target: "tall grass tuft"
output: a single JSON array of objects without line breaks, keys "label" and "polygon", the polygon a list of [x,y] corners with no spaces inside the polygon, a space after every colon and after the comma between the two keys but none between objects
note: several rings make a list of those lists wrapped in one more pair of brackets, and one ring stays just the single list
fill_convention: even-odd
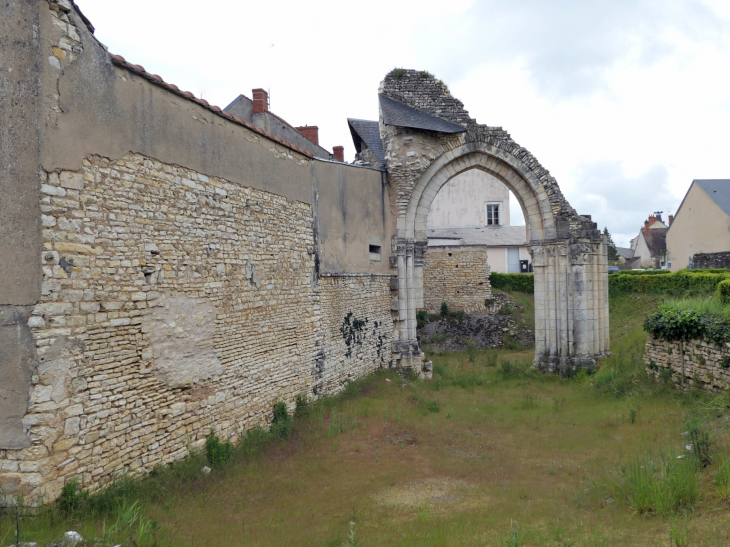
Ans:
[{"label": "tall grass tuft", "polygon": [[655,458],[650,454],[644,457],[637,457],[620,470],[615,487],[637,514],[655,514],[664,516],[675,514],[681,510],[691,510],[699,498],[699,486],[698,482],[700,469],[694,458],[679,458],[670,454]]},{"label": "tall grass tuft", "polygon": [[683,310],[694,310],[721,318],[730,320],[730,304],[723,303],[721,299],[714,297],[706,298],[694,297],[696,298],[672,299],[668,299],[663,303],[672,309]]},{"label": "tall grass tuft", "polygon": [[724,455],[720,457],[718,464],[718,469],[714,477],[713,483],[714,483],[718,496],[725,502],[730,502],[730,458]]}]

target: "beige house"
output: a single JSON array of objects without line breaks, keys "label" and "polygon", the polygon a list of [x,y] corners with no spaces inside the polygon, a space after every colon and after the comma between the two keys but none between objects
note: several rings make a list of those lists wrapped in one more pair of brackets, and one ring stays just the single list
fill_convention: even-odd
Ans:
[{"label": "beige house", "polygon": [[458,252],[466,247],[473,249],[482,249],[486,251],[488,264],[491,272],[504,273],[520,273],[521,260],[531,262],[531,258],[526,245],[526,226],[483,226],[474,228],[428,229],[428,249],[434,248],[455,247],[454,252]]},{"label": "beige house", "polygon": [[715,180],[694,180],[684,198],[666,235],[669,269],[676,271],[688,267],[690,258],[695,254],[730,251],[730,180],[713,179]]}]

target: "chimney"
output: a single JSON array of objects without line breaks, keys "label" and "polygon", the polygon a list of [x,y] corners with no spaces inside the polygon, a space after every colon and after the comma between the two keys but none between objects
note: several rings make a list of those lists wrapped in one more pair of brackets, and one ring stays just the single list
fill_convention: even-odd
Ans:
[{"label": "chimney", "polygon": [[344,162],[344,147],[342,146],[337,146],[333,147],[333,154],[336,159],[341,162]]},{"label": "chimney", "polygon": [[668,217],[669,226],[671,226],[672,223],[674,219],[674,216],[670,214]]},{"label": "chimney", "polygon": [[264,90],[260,88],[252,90],[253,97],[253,101],[252,114],[259,114],[268,111],[268,93]]},{"label": "chimney", "polygon": [[302,127],[296,127],[296,130],[302,134],[306,138],[315,144],[319,146],[318,135],[318,126],[304,126]]},{"label": "chimney", "polygon": [[649,236],[649,228],[650,224],[649,221],[645,221],[644,226],[644,231],[646,236]]}]

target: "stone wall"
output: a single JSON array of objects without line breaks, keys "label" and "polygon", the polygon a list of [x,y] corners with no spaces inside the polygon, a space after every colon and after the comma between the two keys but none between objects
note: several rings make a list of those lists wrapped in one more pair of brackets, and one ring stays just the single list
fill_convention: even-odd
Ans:
[{"label": "stone wall", "polygon": [[321,279],[318,293],[320,306],[323,344],[316,366],[314,392],[332,394],[338,392],[349,382],[390,364],[392,341],[392,322],[390,309],[391,293],[389,275],[366,275],[355,275],[325,276]]},{"label": "stone wall", "polygon": [[[222,437],[235,439],[252,426],[269,424],[274,401],[283,400],[292,408],[298,393],[310,398],[339,391],[345,383],[390,362],[391,335],[389,276],[316,277],[312,205],[211,177],[137,154],[129,154],[116,162],[96,155],[84,160],[82,170],[43,173],[42,188],[43,250],[40,257],[44,274],[41,300],[34,308],[29,322],[35,338],[39,365],[33,374],[28,411],[22,421],[32,446],[19,450],[0,450],[3,494],[54,499],[69,476],[81,476],[83,487],[95,490],[122,474],[147,472],[156,465],[176,460],[201,445],[212,428]],[[345,319],[365,321],[348,342],[343,335]]]},{"label": "stone wall", "polygon": [[730,251],[725,252],[709,253],[702,253],[693,255],[692,265],[693,269],[709,269],[730,268]]},{"label": "stone wall", "polygon": [[482,313],[486,311],[485,300],[491,297],[491,289],[489,281],[489,269],[486,250],[467,246],[455,246],[453,247],[436,247],[428,248],[424,260],[424,308],[430,313],[439,313],[442,302],[446,302],[451,310],[462,310],[468,313]]},{"label": "stone wall", "polygon": [[[685,389],[692,387],[699,380],[699,387],[708,391],[730,390],[730,345],[718,346],[710,342],[702,340],[692,340],[684,343],[684,363]],[[659,378],[663,371],[671,371],[673,380],[677,387],[681,387],[682,364],[680,343],[661,340],[648,336],[646,342],[644,359],[647,373]]]}]

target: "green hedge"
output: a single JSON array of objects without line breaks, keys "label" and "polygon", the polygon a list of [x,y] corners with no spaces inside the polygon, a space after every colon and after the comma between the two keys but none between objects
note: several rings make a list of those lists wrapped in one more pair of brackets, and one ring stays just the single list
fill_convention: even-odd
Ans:
[{"label": "green hedge", "polygon": [[709,295],[715,292],[720,282],[730,278],[730,270],[683,270],[673,273],[661,270],[647,272],[636,272],[640,275],[621,272],[609,276],[609,294],[614,295],[635,293],[680,296],[691,295]]},{"label": "green hedge", "polygon": [[533,294],[534,292],[534,274],[504,274],[494,272],[490,274],[490,284],[493,289],[509,290]]},{"label": "green hedge", "polygon": [[661,305],[658,311],[648,316],[644,323],[644,330],[656,338],[672,341],[696,339],[704,339],[719,345],[730,341],[730,323],[724,318],[696,310],[688,309],[679,310],[667,305]]},{"label": "green hedge", "polygon": [[611,275],[631,275],[633,276],[654,275],[671,274],[671,271],[667,270],[621,270]]},{"label": "green hedge", "polygon": [[717,286],[717,297],[725,304],[730,304],[730,278],[720,282]]}]

